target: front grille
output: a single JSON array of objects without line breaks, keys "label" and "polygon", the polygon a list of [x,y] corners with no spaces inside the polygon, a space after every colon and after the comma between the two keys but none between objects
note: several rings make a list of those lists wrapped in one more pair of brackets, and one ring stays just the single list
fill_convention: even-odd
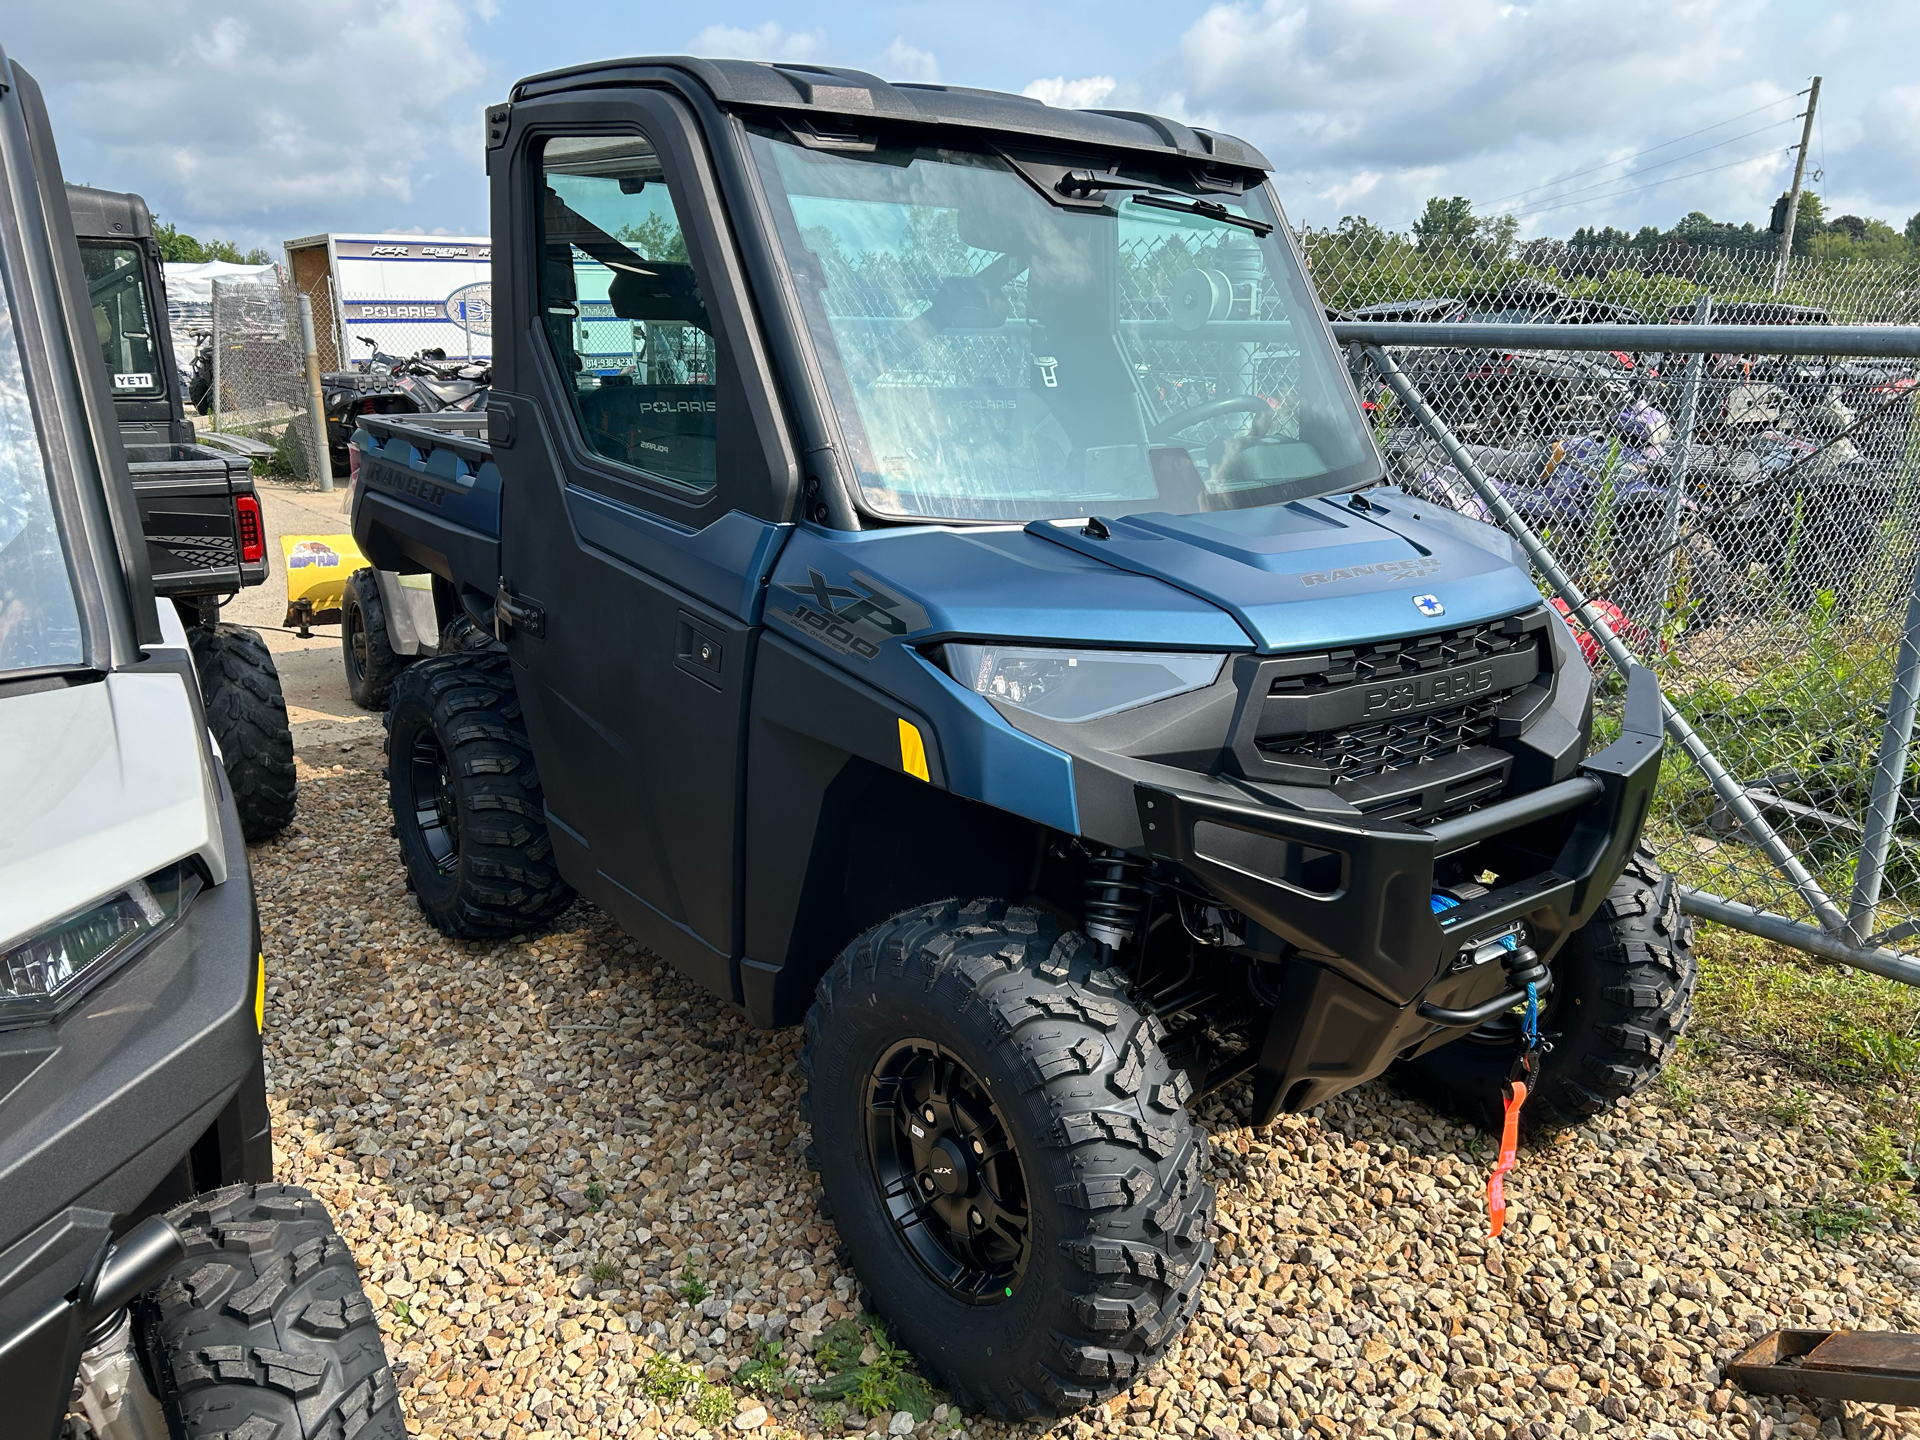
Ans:
[{"label": "front grille", "polygon": [[1343,728],[1259,742],[1262,752],[1275,759],[1316,760],[1326,767],[1336,784],[1367,778],[1454,754],[1495,738],[1500,695],[1426,713],[1363,723]]},{"label": "front grille", "polygon": [[1521,721],[1530,703],[1516,700],[1547,669],[1547,611],[1542,607],[1524,614],[1406,639],[1375,642],[1277,658],[1262,667],[1268,688],[1254,746],[1282,783],[1331,785],[1365,814],[1419,825],[1460,814],[1501,797],[1511,771],[1512,755],[1496,746],[1503,715]]},{"label": "front grille", "polygon": [[1411,639],[1374,642],[1335,650],[1283,657],[1274,667],[1269,693],[1279,697],[1351,685],[1362,685],[1423,674],[1537,645],[1543,611],[1523,615],[1467,626]]}]

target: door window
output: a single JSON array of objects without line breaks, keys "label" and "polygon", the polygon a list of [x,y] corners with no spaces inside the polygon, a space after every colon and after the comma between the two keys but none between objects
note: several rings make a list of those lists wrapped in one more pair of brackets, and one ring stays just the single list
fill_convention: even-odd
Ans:
[{"label": "door window", "polygon": [[701,493],[716,484],[717,354],[708,309],[689,260],[686,240],[656,152],[648,142],[634,135],[549,138],[541,149],[541,240],[540,305],[550,346],[568,387],[582,439],[594,453],[624,467]]}]

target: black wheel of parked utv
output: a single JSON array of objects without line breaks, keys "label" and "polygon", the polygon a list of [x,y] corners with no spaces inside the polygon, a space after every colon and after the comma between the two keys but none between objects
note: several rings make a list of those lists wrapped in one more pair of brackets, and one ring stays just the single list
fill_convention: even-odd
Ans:
[{"label": "black wheel of parked utv", "polygon": [[343,588],[341,603],[341,627],[343,660],[350,696],[360,707],[379,711],[388,705],[393,682],[417,657],[398,656],[391,647],[383,599],[374,572],[368,567],[353,572]]},{"label": "black wheel of parked utv", "polygon": [[274,836],[292,821],[296,809],[297,781],[289,719],[275,663],[260,636],[248,627],[222,623],[187,627],[186,632],[202,692],[208,723],[219,747],[245,839],[252,843]]},{"label": "black wheel of parked utv", "polygon": [[[1544,1132],[1580,1123],[1643,1089],[1658,1075],[1690,1021],[1696,977],[1692,919],[1680,913],[1675,881],[1660,870],[1646,846],[1640,846],[1592,919],[1570,937],[1552,963],[1554,984],[1541,1010],[1540,1029],[1553,1048],[1540,1056],[1540,1075],[1520,1115],[1523,1132]],[[1521,1044],[1518,1011],[1500,1016],[1455,1041],[1394,1067],[1392,1073],[1402,1088],[1442,1112],[1498,1133],[1504,1120],[1501,1091]]]},{"label": "black wheel of parked utv", "polygon": [[455,938],[477,938],[520,933],[544,925],[568,906],[574,893],[557,872],[545,820],[541,788],[507,656],[498,652],[436,656],[406,668],[394,684],[385,721],[390,804],[409,884],[424,915],[442,933]]},{"label": "black wheel of parked utv", "polygon": [[158,1287],[136,1304],[136,1319],[172,1433],[186,1440],[210,1440],[214,1437],[289,1440],[403,1440],[405,1428],[377,1319],[363,1291],[352,1254],[338,1235],[324,1204],[299,1187],[271,1183],[234,1186],[197,1197],[169,1214],[186,1241],[187,1255]]},{"label": "black wheel of parked utv", "polygon": [[804,1113],[813,1128],[809,1154],[855,1269],[893,1333],[962,1406],[1008,1420],[1059,1416],[1117,1392],[1157,1361],[1194,1312],[1211,1255],[1212,1187],[1204,1177],[1207,1141],[1185,1112],[1192,1085],[1161,1053],[1161,1024],[1134,1009],[1100,947],[1041,912],[993,901],[945,902],[912,910],[868,931],[845,950],[823,979],[806,1021]]}]

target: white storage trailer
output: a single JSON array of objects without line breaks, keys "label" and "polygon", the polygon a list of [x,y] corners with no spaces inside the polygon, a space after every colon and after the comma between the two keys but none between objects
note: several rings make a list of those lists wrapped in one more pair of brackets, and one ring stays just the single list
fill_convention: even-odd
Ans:
[{"label": "white storage trailer", "polygon": [[286,241],[287,260],[296,285],[312,302],[322,369],[339,369],[366,361],[375,347],[389,354],[405,355],[435,346],[451,357],[491,358],[491,241],[485,236],[326,234]]}]

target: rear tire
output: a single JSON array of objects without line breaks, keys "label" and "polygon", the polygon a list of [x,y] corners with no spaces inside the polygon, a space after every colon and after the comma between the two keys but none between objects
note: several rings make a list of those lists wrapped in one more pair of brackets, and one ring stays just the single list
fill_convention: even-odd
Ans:
[{"label": "rear tire", "polygon": [[[1544,1132],[1576,1125],[1642,1090],[1658,1076],[1690,1022],[1697,971],[1692,949],[1694,921],[1680,913],[1676,883],[1659,869],[1648,847],[1641,845],[1590,921],[1569,938],[1551,964],[1555,982],[1543,1007],[1539,1029],[1554,1047],[1539,1057],[1540,1073],[1520,1115],[1523,1132]],[[1511,1016],[1502,1016],[1460,1039],[1395,1066],[1391,1073],[1404,1090],[1447,1114],[1498,1134],[1504,1117],[1501,1088],[1519,1051],[1518,1028]]]},{"label": "rear tire", "polygon": [[963,1407],[1009,1421],[1061,1416],[1120,1391],[1159,1360],[1194,1312],[1211,1256],[1212,1187],[1204,1178],[1208,1142],[1184,1110],[1192,1085],[1162,1054],[1160,1023],[1137,1012],[1098,946],[1039,911],[993,901],[949,902],[914,909],[867,932],[844,951],[823,979],[806,1021],[803,1066],[813,1162],[857,1273],[892,1332]]},{"label": "rear tire", "polygon": [[270,652],[254,629],[223,623],[188,626],[186,631],[200,685],[208,723],[218,745],[246,841],[260,842],[283,830],[295,816],[297,781],[290,724],[277,670]]},{"label": "rear tire", "polygon": [[362,708],[379,711],[387,707],[393,682],[417,657],[400,656],[392,649],[383,600],[373,569],[363,568],[352,573],[343,588],[341,603],[341,628],[343,661],[350,697]]},{"label": "rear tire", "polygon": [[481,653],[433,657],[405,669],[394,684],[385,723],[390,804],[404,864],[421,911],[438,930],[452,938],[481,938],[516,934],[541,927],[563,911],[575,896],[555,867],[538,775],[507,656]]},{"label": "rear tire", "polygon": [[405,1426],[377,1320],[363,1291],[352,1254],[339,1237],[325,1206],[303,1188],[269,1183],[233,1186],[198,1197],[168,1214],[186,1241],[187,1255],[155,1290],[138,1302],[137,1321],[171,1430],[186,1440],[338,1440],[404,1440]]}]

